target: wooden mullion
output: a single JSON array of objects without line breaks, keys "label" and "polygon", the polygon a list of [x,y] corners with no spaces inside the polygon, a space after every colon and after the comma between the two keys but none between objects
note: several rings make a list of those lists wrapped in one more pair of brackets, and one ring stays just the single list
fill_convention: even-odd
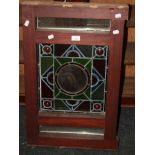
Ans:
[{"label": "wooden mullion", "polygon": [[69,126],[84,127],[89,127],[100,128],[104,128],[105,126],[105,122],[103,118],[102,119],[84,118],[80,118],[80,122],[79,123],[79,118],[70,118],[54,117],[38,117],[38,124],[42,125],[46,125],[61,126]]},{"label": "wooden mullion", "polygon": [[[102,44],[108,45],[106,44],[110,45],[111,43],[110,39],[109,41],[109,35],[108,33],[106,34],[101,33],[101,34],[84,33],[78,32],[73,32],[75,33],[67,32],[69,33],[63,32],[43,31],[44,32],[40,31],[36,31],[35,36],[36,43],[44,42],[44,43],[63,44],[72,44],[89,45],[87,44],[92,45],[104,45]],[[72,41],[70,37],[74,35],[79,35],[80,37],[80,42],[78,41]],[[55,36],[55,39],[51,41],[51,40],[48,39],[48,35],[49,35],[52,34]]]},{"label": "wooden mullion", "polygon": [[121,65],[122,55],[123,35],[124,25],[124,21],[120,21],[114,20],[112,22],[112,30],[119,30],[119,34],[114,35],[112,34],[113,45],[110,49],[109,64],[108,80],[107,91],[107,100],[106,107],[105,124],[106,128],[105,129],[105,139],[112,139],[116,138],[117,132],[117,120],[119,100],[120,82]]},{"label": "wooden mullion", "polygon": [[[35,17],[43,17],[68,18],[79,18],[84,19],[88,18],[95,19],[115,19],[115,14],[119,13],[122,14],[121,20],[125,20],[128,18],[128,14],[126,10],[127,8],[120,9],[118,8],[114,8],[114,6],[112,5],[103,6],[92,4],[88,5],[88,7],[85,7],[85,11],[81,11],[82,3],[78,3],[81,4],[81,5],[77,6],[73,4],[75,3],[70,4],[70,3],[63,4],[59,3],[61,5],[55,6],[51,6],[45,5],[39,6],[39,5],[34,7],[35,11]],[[87,3],[83,3],[83,6],[85,4]],[[46,12],[44,11],[45,9],[46,11]],[[100,13],[101,11],[102,13],[102,14]],[[95,9],[95,14],[94,12]],[[64,13],[65,11],[65,15]]]},{"label": "wooden mullion", "polygon": [[29,117],[26,117],[27,133],[27,140],[29,144],[35,144],[39,133],[37,126],[37,103],[37,73],[36,75],[37,68],[36,50],[34,38],[35,24],[34,16],[33,15],[33,11],[32,7],[22,8],[23,17],[22,20],[22,24],[24,24],[25,20],[29,20],[30,23],[28,27],[23,26],[23,45],[24,55],[25,73],[25,90],[26,108],[26,115]]}]

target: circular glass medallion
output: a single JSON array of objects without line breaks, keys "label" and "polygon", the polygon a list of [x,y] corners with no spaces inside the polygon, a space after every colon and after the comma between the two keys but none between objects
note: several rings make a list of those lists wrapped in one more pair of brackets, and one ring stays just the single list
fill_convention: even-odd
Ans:
[{"label": "circular glass medallion", "polygon": [[70,63],[62,66],[60,68],[57,72],[56,77],[56,83],[60,90],[64,92],[71,95],[75,95],[81,93],[87,88],[89,81],[89,75],[87,70],[82,66],[78,64],[74,63]]},{"label": "circular glass medallion", "polygon": [[94,106],[95,111],[96,110],[100,110],[101,108],[101,104],[99,103],[95,103]]},{"label": "circular glass medallion", "polygon": [[47,100],[44,100],[43,103],[44,108],[50,108],[51,106],[51,101]]},{"label": "circular glass medallion", "polygon": [[104,50],[100,47],[98,47],[95,52],[96,52],[96,55],[99,56],[103,56],[104,54]]},{"label": "circular glass medallion", "polygon": [[52,50],[50,46],[46,45],[44,45],[43,49],[42,49],[44,54],[50,54]]}]

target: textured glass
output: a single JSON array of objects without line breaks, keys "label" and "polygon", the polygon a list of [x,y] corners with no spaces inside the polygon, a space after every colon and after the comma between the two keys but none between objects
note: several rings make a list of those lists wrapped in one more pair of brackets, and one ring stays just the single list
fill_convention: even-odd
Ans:
[{"label": "textured glass", "polygon": [[39,69],[39,86],[38,91],[39,89],[40,105],[40,110],[56,111],[75,112],[102,113],[104,113],[105,100],[106,90],[106,82],[107,66],[108,46],[99,46],[77,45],[73,45],[51,44],[38,44],[39,54],[39,65],[38,63]]},{"label": "textured glass", "polygon": [[110,29],[111,21],[108,19],[85,19],[67,18],[58,18],[42,17],[38,17],[37,20],[37,30],[47,30],[64,31],[73,31],[88,32],[92,32],[105,33],[110,31]]},{"label": "textured glass", "polygon": [[45,137],[47,133],[47,136],[49,136],[49,134],[53,136],[58,136],[58,135],[65,138],[65,137],[70,138],[81,138],[82,135],[82,138],[87,137],[88,139],[88,136],[95,139],[97,138],[98,139],[103,139],[104,134],[104,130],[101,128],[85,128],[87,127],[83,128],[79,127],[59,126],[39,126],[39,130],[42,135],[43,133]]}]

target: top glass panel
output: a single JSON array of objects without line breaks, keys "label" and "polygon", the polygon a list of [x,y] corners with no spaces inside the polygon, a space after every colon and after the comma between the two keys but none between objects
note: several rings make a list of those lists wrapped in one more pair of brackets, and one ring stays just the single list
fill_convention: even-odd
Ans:
[{"label": "top glass panel", "polygon": [[110,30],[111,25],[111,21],[108,19],[85,19],[67,18],[59,18],[41,17],[37,17],[37,30],[41,30],[45,31],[49,30],[56,31],[71,31],[75,32],[75,31],[79,32],[102,33],[108,33]]}]

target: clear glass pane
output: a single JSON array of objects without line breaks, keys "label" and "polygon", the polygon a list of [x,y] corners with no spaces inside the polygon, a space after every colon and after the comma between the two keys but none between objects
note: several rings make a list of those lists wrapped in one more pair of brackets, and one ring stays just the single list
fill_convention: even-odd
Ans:
[{"label": "clear glass pane", "polygon": [[105,33],[110,31],[110,29],[111,21],[108,19],[85,19],[65,18],[56,18],[42,17],[38,17],[37,20],[37,30],[47,30],[64,31],[75,31],[86,32],[90,32]]},{"label": "clear glass pane", "polygon": [[40,126],[39,128],[41,136],[42,135],[46,136],[50,137],[48,136],[56,137],[60,136],[66,138],[64,137],[71,138],[86,138],[103,139],[104,137],[104,129],[100,128],[88,128],[74,127],[70,127],[64,126],[66,127],[58,126]]}]

